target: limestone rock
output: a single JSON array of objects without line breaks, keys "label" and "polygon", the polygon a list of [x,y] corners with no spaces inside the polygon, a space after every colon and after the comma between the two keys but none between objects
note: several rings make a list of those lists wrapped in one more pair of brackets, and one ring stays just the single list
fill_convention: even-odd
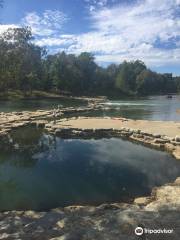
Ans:
[{"label": "limestone rock", "polygon": [[155,138],[154,141],[154,143],[159,143],[164,144],[169,142],[169,140],[167,140],[159,138]]},{"label": "limestone rock", "polygon": [[169,152],[173,152],[175,150],[175,146],[174,145],[170,143],[166,143],[165,145],[165,149]]},{"label": "limestone rock", "polygon": [[178,135],[175,136],[175,141],[178,142],[180,142],[180,136]]},{"label": "limestone rock", "polygon": [[174,151],[172,153],[174,157],[178,160],[180,160],[180,146],[176,147]]},{"label": "limestone rock", "polygon": [[139,197],[135,199],[134,202],[135,204],[140,205],[147,205],[147,203],[151,200],[147,197]]}]

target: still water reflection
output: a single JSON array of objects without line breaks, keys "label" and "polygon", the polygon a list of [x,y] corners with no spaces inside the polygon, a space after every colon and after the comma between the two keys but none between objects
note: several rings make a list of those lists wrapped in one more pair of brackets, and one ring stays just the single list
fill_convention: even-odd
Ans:
[{"label": "still water reflection", "polygon": [[0,100],[0,112],[4,112],[21,111],[32,111],[42,109],[48,110],[50,109],[57,108],[58,105],[62,105],[63,107],[78,106],[83,106],[87,104],[87,102],[86,101],[69,99],[61,98],[63,99],[49,99],[23,100],[5,101]]},{"label": "still water reflection", "polygon": [[74,139],[64,140],[60,138],[54,138],[44,133],[40,130],[25,128],[26,129],[14,133],[12,137],[14,147],[7,150],[0,150],[0,210],[23,209],[32,209],[41,210],[53,208],[59,206],[64,206],[74,204],[98,204],[106,202],[127,201],[134,197],[149,194],[153,186],[158,186],[174,180],[178,176],[180,176],[180,163],[174,159],[167,153],[147,148],[124,140],[112,138],[111,139],[87,140],[82,140]]}]

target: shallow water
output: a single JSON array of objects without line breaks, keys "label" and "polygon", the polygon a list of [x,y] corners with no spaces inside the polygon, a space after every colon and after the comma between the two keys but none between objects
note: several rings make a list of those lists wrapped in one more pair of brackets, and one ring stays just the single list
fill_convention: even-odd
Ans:
[{"label": "shallow water", "polygon": [[[105,103],[105,107],[110,107],[113,109],[106,111],[98,111],[80,114],[86,116],[100,116],[123,117],[135,119],[160,120],[167,121],[167,120],[180,121],[180,96],[174,95],[172,99],[167,99],[167,96],[157,96],[138,99],[118,100],[108,101]],[[78,100],[66,99],[48,99],[44,100],[29,100],[21,101],[23,100],[15,101],[0,101],[0,111],[8,112],[13,111],[31,110],[44,109],[51,109],[57,107],[59,104],[65,106],[81,106],[87,104],[86,102]]]},{"label": "shallow water", "polygon": [[175,96],[174,95],[172,99],[167,99],[167,97],[165,96],[153,96],[155,97],[151,97],[142,99],[122,100],[117,100],[109,101],[104,104],[105,107],[109,107],[112,109],[108,111],[102,111],[92,112],[85,115],[87,116],[103,116],[118,117],[122,117],[134,119],[154,120],[171,121],[180,121],[180,96]]},{"label": "shallow water", "polygon": [[123,201],[127,202],[137,196],[148,195],[151,191],[152,187],[161,185],[175,180],[176,176],[180,176],[180,162],[175,160],[167,153],[155,150],[123,140],[113,138],[109,139],[89,140],[82,140],[74,139],[64,140],[60,138],[47,135],[40,130],[32,128],[24,128],[24,130],[18,130],[12,134],[14,148],[4,149],[0,150],[0,210],[26,209],[45,210],[61,206],[65,206],[75,204],[100,204],[106,202],[116,202]]},{"label": "shallow water", "polygon": [[46,110],[57,108],[58,105],[62,105],[63,107],[78,106],[86,105],[87,103],[86,101],[71,99],[65,99],[61,98],[63,99],[49,99],[23,100],[5,101],[0,101],[0,112],[4,112],[21,111],[32,111],[41,109]]}]

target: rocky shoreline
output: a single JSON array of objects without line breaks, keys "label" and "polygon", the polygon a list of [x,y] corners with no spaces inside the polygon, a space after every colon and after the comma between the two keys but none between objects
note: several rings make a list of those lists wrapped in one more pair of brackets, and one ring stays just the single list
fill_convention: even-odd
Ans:
[{"label": "rocky shoreline", "polygon": [[[133,230],[138,226],[154,229],[162,228],[173,229],[173,234],[149,235],[147,239],[179,239],[180,233],[180,220],[179,216],[180,212],[180,177],[173,183],[169,184],[153,189],[151,196],[147,197],[136,198],[132,204],[119,203],[105,204],[98,206],[71,206],[64,208],[59,208],[46,212],[24,211],[12,211],[0,213],[0,239],[23,239],[82,240],[105,239],[109,240],[138,239]],[[26,111],[22,112],[4,113],[0,113],[0,141],[7,140],[9,135],[14,129],[31,125],[42,128],[49,133],[64,138],[103,138],[120,137],[143,144],[170,152],[177,160],[180,160],[180,122],[162,122],[133,120],[122,118],[110,119],[112,118],[89,118],[81,117],[63,118],[68,114],[81,113],[101,108],[92,104],[87,107],[75,108],[66,108],[59,110],[40,111],[30,112]]]},{"label": "rocky shoreline", "polygon": [[[0,239],[5,239],[50,240],[120,240],[149,239],[178,240],[180,235],[180,220],[179,216],[180,212],[180,178],[177,178],[174,183],[165,185],[161,187],[153,189],[152,195],[149,197],[138,198],[134,200],[134,203],[130,204],[121,203],[103,204],[99,206],[71,206],[63,208],[51,209],[53,210],[45,212],[25,211],[12,211],[0,213]],[[171,233],[157,234],[145,234],[144,238],[137,238],[134,231],[137,226],[153,230],[156,229],[166,229],[171,231]]]}]

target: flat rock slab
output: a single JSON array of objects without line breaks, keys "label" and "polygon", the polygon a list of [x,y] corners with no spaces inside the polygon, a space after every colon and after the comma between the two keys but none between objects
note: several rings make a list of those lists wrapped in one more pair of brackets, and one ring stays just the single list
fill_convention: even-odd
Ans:
[{"label": "flat rock slab", "polygon": [[135,120],[120,118],[79,118],[75,119],[72,119],[64,121],[65,122],[56,123],[56,127],[72,128],[87,129],[108,129],[112,128],[117,129],[121,129],[122,127],[136,129],[153,134],[157,134],[164,135],[175,138],[178,135],[180,135],[180,122],[166,121],[157,121],[139,120]]}]

